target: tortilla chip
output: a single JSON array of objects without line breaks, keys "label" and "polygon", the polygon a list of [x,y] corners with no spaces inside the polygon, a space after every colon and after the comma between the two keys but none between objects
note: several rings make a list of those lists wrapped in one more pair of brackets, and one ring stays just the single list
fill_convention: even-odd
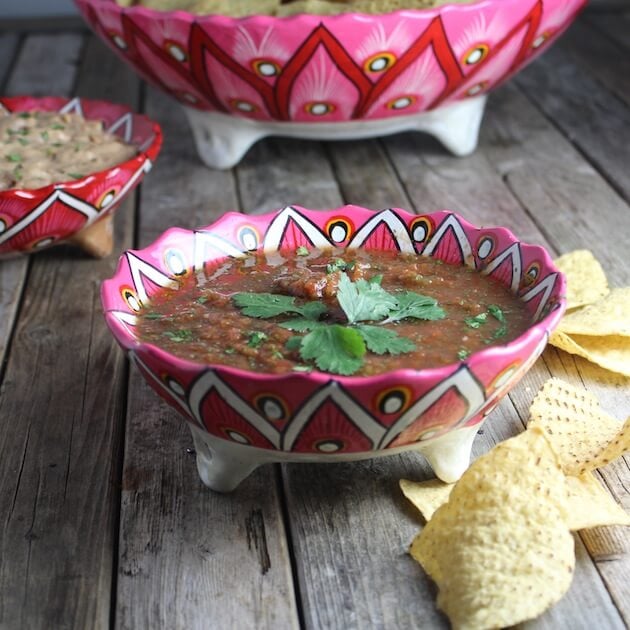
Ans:
[{"label": "tortilla chip", "polygon": [[589,250],[576,250],[560,257],[554,261],[557,268],[565,274],[567,279],[567,308],[570,309],[593,303],[607,295],[609,291],[606,277],[600,264]]},{"label": "tortilla chip", "polygon": [[439,586],[438,606],[446,612],[455,628],[475,629],[511,626],[537,616],[560,599],[570,586],[575,563],[574,542],[567,526],[567,492],[561,468],[542,430],[536,427],[500,444],[474,462],[455,485],[447,503],[438,509],[433,517],[412,543],[410,552]]},{"label": "tortilla chip", "polygon": [[557,330],[570,335],[607,336],[630,336],[630,287],[624,288],[614,288],[604,299],[566,314],[562,319]]},{"label": "tortilla chip", "polygon": [[626,376],[630,376],[630,337],[612,335],[603,337],[580,335],[570,335],[556,330],[550,337],[549,343],[569,353],[578,355],[604,368]]},{"label": "tortilla chip", "polygon": [[535,398],[530,409],[530,419],[527,428],[541,427],[558,457],[565,474],[578,476],[586,472],[605,465],[630,449],[630,417],[624,424],[601,410],[598,401],[592,394],[574,387],[555,377],[546,382]]},{"label": "tortilla chip", "polygon": [[399,483],[401,489],[406,498],[419,510],[424,518],[427,522],[431,519],[435,511],[442,505],[448,501],[449,496],[454,484],[448,484],[436,479],[432,479],[427,481],[415,482],[405,479],[401,479]]},{"label": "tortilla chip", "polygon": [[630,525],[630,517],[599,482],[592,473],[588,472],[576,477],[572,476],[566,477],[568,497],[569,528],[573,531],[601,526],[620,525]]}]

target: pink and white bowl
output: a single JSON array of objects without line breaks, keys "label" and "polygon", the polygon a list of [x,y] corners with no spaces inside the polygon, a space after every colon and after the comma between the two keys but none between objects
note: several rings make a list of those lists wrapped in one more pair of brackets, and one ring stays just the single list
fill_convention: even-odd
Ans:
[{"label": "pink and white bowl", "polygon": [[113,0],[75,0],[87,23],[140,75],[180,101],[187,112],[201,159],[210,167],[227,168],[237,163],[255,141],[269,135],[322,139],[355,139],[411,130],[430,132],[456,155],[466,155],[475,150],[487,93],[536,57],[568,27],[587,0],[479,0],[470,4],[448,4],[432,9],[399,11],[373,15],[352,13],[334,16],[304,14],[288,17],[255,16],[235,18],[213,15],[198,16],[184,11],[163,12],[139,6],[122,8]]},{"label": "pink and white bowl", "polygon": [[[324,462],[357,460],[412,450],[422,452],[442,480],[455,481],[469,464],[472,441],[485,418],[539,357],[565,309],[565,279],[542,247],[520,242],[509,230],[500,227],[478,228],[448,210],[418,216],[396,208],[377,212],[351,205],[323,212],[293,206],[259,217],[229,212],[214,224],[197,230],[169,229],[148,248],[124,252],[114,276],[102,284],[102,301],[108,327],[151,386],[186,418],[194,437],[199,474],[206,485],[218,491],[231,491],[258,465],[269,462]],[[262,374],[221,365],[204,365],[177,357],[156,346],[139,341],[136,332],[137,316],[163,287],[178,287],[178,279],[190,273],[203,274],[207,262],[241,256],[252,250],[279,251],[305,246],[322,248],[337,247],[383,249],[434,257],[451,264],[466,265],[497,279],[521,298],[532,319],[532,325],[511,343],[486,348],[457,363],[431,369],[401,369],[374,376],[346,377],[314,371],[309,373]]]},{"label": "pink and white bowl", "polygon": [[151,168],[161,148],[162,134],[158,124],[144,116],[135,114],[126,106],[106,102],[77,98],[41,97],[0,97],[0,116],[15,112],[36,111],[75,112],[86,119],[102,121],[105,129],[137,147],[137,155],[110,168],[88,174],[72,181],[58,182],[36,189],[12,189],[0,191],[0,258],[37,251],[60,243],[74,243],[92,255],[100,257],[109,254],[112,249],[112,214],[127,194],[136,187]]}]

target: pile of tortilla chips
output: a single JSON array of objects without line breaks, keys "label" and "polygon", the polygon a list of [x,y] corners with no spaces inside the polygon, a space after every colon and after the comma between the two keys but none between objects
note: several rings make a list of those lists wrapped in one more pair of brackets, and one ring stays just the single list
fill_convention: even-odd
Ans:
[{"label": "pile of tortilla chips", "polygon": [[570,531],[604,525],[630,525],[630,518],[594,477],[592,471],[630,450],[630,418],[623,424],[602,411],[596,398],[557,379],[550,379],[534,399],[527,430],[516,437],[501,443],[475,461],[456,484],[444,484],[435,480],[417,483],[401,480],[402,491],[421,511],[428,523],[413,541],[410,552],[439,587],[438,605],[449,617],[454,628],[474,630],[510,626],[538,616],[562,597],[570,587],[575,563],[574,541]]},{"label": "pile of tortilla chips", "polygon": [[554,262],[559,270],[565,273],[567,280],[567,312],[554,333],[550,336],[550,343],[568,352],[579,355],[600,366],[623,375],[630,376],[630,287],[609,290],[607,280],[601,266],[588,250],[578,250],[560,257]]}]

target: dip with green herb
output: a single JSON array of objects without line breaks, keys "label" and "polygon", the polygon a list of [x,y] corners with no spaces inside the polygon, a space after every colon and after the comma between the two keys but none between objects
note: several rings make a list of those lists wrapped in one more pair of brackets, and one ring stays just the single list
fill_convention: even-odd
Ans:
[{"label": "dip with green herb", "polygon": [[125,161],[137,153],[136,148],[110,133],[104,131],[101,121],[87,120],[75,113],[33,111],[13,113],[0,117],[0,190],[17,188],[24,189],[34,189],[55,183],[75,180]]},{"label": "dip with green herb", "polygon": [[422,369],[465,360],[471,353],[494,344],[503,344],[519,336],[531,323],[523,304],[499,283],[469,268],[445,264],[428,257],[401,254],[395,251],[345,250],[318,251],[300,247],[296,251],[270,254],[257,253],[215,264],[201,279],[199,275],[184,277],[178,290],[163,290],[139,316],[138,332],[140,340],[154,344],[178,356],[207,364],[223,364],[248,370],[274,373],[316,370],[345,375],[371,375],[401,368]]}]

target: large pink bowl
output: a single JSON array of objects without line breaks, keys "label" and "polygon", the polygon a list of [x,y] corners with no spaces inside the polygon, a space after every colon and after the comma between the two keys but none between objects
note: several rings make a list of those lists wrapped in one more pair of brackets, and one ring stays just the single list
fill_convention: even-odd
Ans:
[{"label": "large pink bowl", "polygon": [[[423,452],[440,477],[452,482],[468,465],[472,441],[480,423],[540,355],[565,308],[565,280],[542,247],[522,243],[506,228],[478,228],[448,210],[419,216],[395,208],[377,212],[353,206],[317,212],[293,206],[261,217],[229,213],[212,225],[195,231],[172,228],[146,249],[127,251],[121,258],[115,276],[102,284],[102,300],[108,326],[154,389],[187,418],[195,437],[200,475],[206,483],[217,490],[231,489],[258,464],[269,461],[334,461],[365,458],[414,448]],[[402,369],[376,376],[348,377],[319,373],[260,374],[219,365],[203,365],[173,356],[156,346],[138,341],[135,330],[136,316],[162,287],[177,286],[177,280],[189,273],[204,274],[205,263],[259,249],[274,251],[301,246],[394,249],[471,267],[496,278],[521,298],[532,319],[531,328],[509,344],[490,347],[471,355],[466,361],[433,369]]]},{"label": "large pink bowl", "polygon": [[103,127],[139,148],[137,155],[113,167],[89,174],[79,179],[66,182],[58,182],[36,189],[13,189],[0,191],[0,258],[31,252],[62,242],[74,241],[93,255],[105,255],[111,251],[111,235],[100,227],[108,224],[109,218],[127,193],[137,186],[150,169],[160,150],[163,137],[159,125],[144,116],[135,114],[127,107],[113,103],[76,98],[70,99],[55,97],[36,98],[26,96],[0,98],[0,115],[16,112],[39,110],[44,111],[75,112],[87,119],[103,121]]},{"label": "large pink bowl", "polygon": [[[334,16],[304,14],[288,17],[253,16],[242,18],[193,14],[182,11],[163,12],[138,6],[122,8],[113,0],[75,0],[90,26],[147,80],[186,104],[202,159],[211,166],[230,167],[257,138],[272,134],[319,138],[356,138],[413,129],[431,132],[455,153],[462,155],[474,150],[486,93],[527,64],[565,30],[585,4],[586,0],[482,0],[469,4],[448,4],[433,9],[400,11],[371,15],[353,13]],[[215,147],[208,147],[203,136],[216,136]],[[439,108],[444,116],[421,116]],[[202,120],[195,110],[215,113]],[[235,125],[234,119],[248,124]]]}]

